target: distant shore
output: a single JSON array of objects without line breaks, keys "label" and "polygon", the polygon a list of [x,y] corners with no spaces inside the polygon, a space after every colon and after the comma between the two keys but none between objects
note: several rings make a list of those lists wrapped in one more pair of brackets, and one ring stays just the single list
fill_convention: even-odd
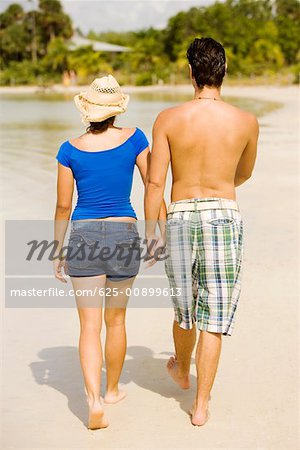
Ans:
[{"label": "distant shore", "polygon": [[[271,102],[276,102],[281,103],[288,98],[291,99],[299,93],[299,87],[296,85],[281,86],[283,85],[234,85],[230,84],[225,84],[222,88],[222,96],[228,96],[255,99]],[[45,88],[37,86],[26,86],[0,87],[0,94],[10,94],[14,95],[21,94],[58,94],[73,95],[87,90],[88,86],[83,85],[77,86],[70,86],[66,87],[60,84],[58,84]],[[191,84],[182,84],[180,85],[165,85],[135,86],[123,85],[122,88],[127,94],[144,93],[174,93],[192,95],[193,91]]]},{"label": "distant shore", "polygon": [[[32,85],[12,86],[0,86],[0,94],[27,94],[46,93],[69,94],[75,94],[86,91],[89,85],[64,86],[61,84],[55,84],[49,87],[45,87]],[[296,85],[270,85],[260,84],[254,85],[250,83],[248,84],[234,84],[231,80],[229,83],[225,83],[221,90],[225,93],[231,95],[241,95],[245,92],[251,92],[265,90],[269,92],[274,90],[279,92],[285,89],[292,90],[296,90]],[[175,91],[181,93],[188,93],[193,92],[192,86],[189,84],[170,85],[164,84],[162,85],[136,86],[130,85],[123,85],[122,88],[125,92],[132,93],[170,92]],[[271,97],[268,94],[267,97]]]},{"label": "distant shore", "polygon": [[[61,84],[55,84],[48,87],[36,86],[32,85],[16,86],[0,86],[0,94],[3,93],[15,94],[24,93],[53,93],[74,94],[88,90],[88,85],[65,86]],[[174,86],[170,85],[159,85],[139,86],[123,85],[122,88],[125,91],[130,93],[137,92],[144,92],[169,91],[175,88],[185,92],[192,88],[188,85],[178,85]]]}]

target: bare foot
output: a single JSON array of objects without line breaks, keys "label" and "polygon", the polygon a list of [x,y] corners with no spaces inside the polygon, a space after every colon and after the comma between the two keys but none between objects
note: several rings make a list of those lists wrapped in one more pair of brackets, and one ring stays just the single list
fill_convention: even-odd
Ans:
[{"label": "bare foot", "polygon": [[205,425],[209,418],[209,413],[208,408],[204,409],[196,408],[196,404],[195,402],[193,407],[189,412],[189,413],[191,417],[191,421],[192,425],[197,426],[201,426]]},{"label": "bare foot", "polygon": [[167,369],[169,373],[169,374],[176,383],[183,389],[189,389],[190,387],[190,379],[189,375],[183,376],[179,376],[178,371],[178,363],[176,357],[172,356],[169,360],[167,364]]},{"label": "bare foot", "polygon": [[117,392],[107,392],[104,398],[105,403],[110,404],[114,404],[119,402],[125,398],[127,394],[126,392],[122,390],[118,390]]},{"label": "bare foot", "polygon": [[106,418],[104,412],[102,405],[100,402],[88,402],[89,404],[89,414],[88,425],[88,429],[94,430],[108,427],[108,423]]}]

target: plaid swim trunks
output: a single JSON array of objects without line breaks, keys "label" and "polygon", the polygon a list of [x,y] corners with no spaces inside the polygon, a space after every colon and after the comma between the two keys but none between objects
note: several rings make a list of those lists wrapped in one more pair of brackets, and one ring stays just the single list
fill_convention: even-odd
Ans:
[{"label": "plaid swim trunks", "polygon": [[240,294],[241,284],[241,271],[243,252],[243,222],[237,203],[233,200],[214,198],[204,198],[202,199],[189,199],[171,203],[168,209],[166,229],[167,238],[165,268],[169,280],[170,288],[175,314],[175,319],[181,328],[190,329],[196,321],[198,329],[231,336],[234,324],[235,314]]}]

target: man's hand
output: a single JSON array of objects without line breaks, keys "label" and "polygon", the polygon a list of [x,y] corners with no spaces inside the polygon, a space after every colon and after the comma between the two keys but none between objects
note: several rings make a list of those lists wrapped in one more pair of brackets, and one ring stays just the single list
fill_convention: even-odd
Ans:
[{"label": "man's hand", "polygon": [[147,259],[148,263],[146,267],[152,267],[164,254],[165,253],[166,241],[164,236],[150,235],[146,237],[147,253]]}]

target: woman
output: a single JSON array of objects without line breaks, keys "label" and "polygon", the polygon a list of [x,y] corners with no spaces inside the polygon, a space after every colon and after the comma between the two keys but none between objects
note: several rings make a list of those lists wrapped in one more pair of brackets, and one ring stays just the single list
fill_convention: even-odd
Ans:
[{"label": "woman", "polygon": [[[58,167],[57,202],[55,217],[55,238],[58,243],[57,254],[61,256],[54,263],[55,276],[59,281],[67,282],[62,273],[62,267],[70,276],[75,293],[80,323],[79,351],[89,409],[88,429],[107,428],[108,423],[104,413],[103,403],[115,403],[125,398],[125,393],[119,389],[118,384],[126,352],[125,312],[130,289],[139,269],[139,246],[136,222],[137,218],[130,202],[130,196],[134,166],[137,165],[144,183],[146,179],[149,153],[148,140],[140,129],[115,127],[114,123],[116,115],[125,112],[129,99],[128,95],[123,94],[119,85],[113,76],[109,75],[95,80],[85,92],[74,97],[75,103],[81,113],[84,123],[89,124],[86,133],[77,138],[64,142],[57,153]],[[102,349],[100,337],[102,322],[102,301],[105,296],[104,320],[106,325],[105,357],[106,363],[106,392],[103,400],[100,393],[102,358]],[[70,217],[71,221],[71,231],[67,255],[62,259],[63,242]],[[77,185],[78,199],[71,217],[74,179]],[[92,296],[86,292],[94,292]]]}]

